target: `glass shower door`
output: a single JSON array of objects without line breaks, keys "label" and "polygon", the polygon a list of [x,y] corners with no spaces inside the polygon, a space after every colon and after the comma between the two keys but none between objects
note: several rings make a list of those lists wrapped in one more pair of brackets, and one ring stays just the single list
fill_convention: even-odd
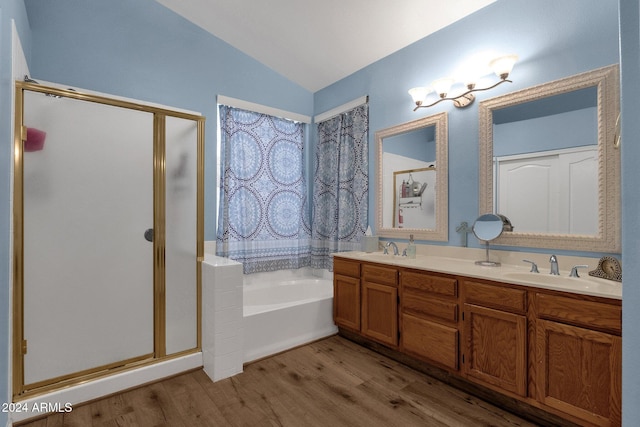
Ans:
[{"label": "glass shower door", "polygon": [[65,380],[80,373],[89,373],[152,357],[154,352],[154,244],[145,238],[145,230],[153,228],[154,217],[153,206],[153,114],[115,106],[25,91],[23,124],[27,127],[27,136],[39,135],[44,144],[25,141],[23,157],[23,292],[24,384],[27,389]]},{"label": "glass shower door", "polygon": [[197,187],[198,163],[198,125],[197,121],[174,117],[166,117],[165,178],[165,248],[166,340],[166,354],[170,355],[196,348],[199,344],[197,326],[199,318],[197,288],[197,275],[199,267],[197,260],[198,233],[197,222],[198,191]]}]

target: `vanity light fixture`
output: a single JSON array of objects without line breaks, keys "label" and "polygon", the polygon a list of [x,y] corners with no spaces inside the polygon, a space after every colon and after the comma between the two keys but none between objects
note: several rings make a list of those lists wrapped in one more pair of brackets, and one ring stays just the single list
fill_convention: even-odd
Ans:
[{"label": "vanity light fixture", "polygon": [[[432,82],[432,87],[417,87],[413,88],[408,91],[416,105],[413,112],[420,108],[425,108],[433,106],[443,101],[448,100],[452,101],[454,105],[459,108],[465,107],[474,102],[475,98],[473,92],[490,90],[505,82],[512,82],[508,77],[514,65],[518,59],[517,55],[513,54],[495,58],[489,62],[489,66],[500,79],[497,83],[485,88],[476,88],[476,83],[475,78],[465,82],[467,91],[461,94],[453,96],[448,96],[451,86],[455,83],[455,79],[451,78],[442,78]],[[425,104],[426,97],[433,91],[440,97],[434,102],[429,104]]]}]

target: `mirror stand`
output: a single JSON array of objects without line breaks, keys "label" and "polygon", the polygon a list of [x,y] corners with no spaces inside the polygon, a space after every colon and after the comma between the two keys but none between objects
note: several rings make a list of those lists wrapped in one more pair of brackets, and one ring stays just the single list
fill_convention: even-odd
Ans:
[{"label": "mirror stand", "polygon": [[485,241],[485,260],[480,260],[475,262],[476,265],[495,267],[499,266],[502,264],[500,262],[494,261],[490,261],[489,256],[489,240]]}]

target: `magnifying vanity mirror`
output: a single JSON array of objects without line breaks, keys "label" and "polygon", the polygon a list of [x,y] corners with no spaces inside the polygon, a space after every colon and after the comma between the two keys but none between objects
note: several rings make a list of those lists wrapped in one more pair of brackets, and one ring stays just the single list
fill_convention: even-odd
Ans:
[{"label": "magnifying vanity mirror", "polygon": [[485,243],[485,260],[476,261],[475,264],[485,266],[500,266],[499,262],[489,260],[489,242],[499,237],[504,231],[509,229],[510,224],[506,217],[494,214],[484,214],[477,218],[472,228],[473,233],[477,238]]},{"label": "magnifying vanity mirror", "polygon": [[377,235],[384,237],[408,238],[412,233],[416,239],[443,241],[448,240],[448,176],[447,113],[441,113],[377,131],[375,135],[377,150],[377,182],[376,215]]},{"label": "magnifying vanity mirror", "polygon": [[617,64],[511,93],[481,102],[479,106],[480,127],[479,168],[479,207],[481,213],[492,212],[502,214],[510,219],[514,230],[495,239],[494,243],[499,245],[520,246],[603,252],[620,252],[620,153],[617,146],[616,121],[619,111],[619,73]]}]

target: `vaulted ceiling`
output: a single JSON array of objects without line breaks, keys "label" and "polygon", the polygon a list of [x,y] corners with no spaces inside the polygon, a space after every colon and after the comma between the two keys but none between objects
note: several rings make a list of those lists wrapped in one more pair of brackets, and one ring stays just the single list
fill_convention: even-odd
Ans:
[{"label": "vaulted ceiling", "polygon": [[163,5],[308,90],[315,92],[392,53],[494,2],[495,0],[241,0],[155,0]]}]

